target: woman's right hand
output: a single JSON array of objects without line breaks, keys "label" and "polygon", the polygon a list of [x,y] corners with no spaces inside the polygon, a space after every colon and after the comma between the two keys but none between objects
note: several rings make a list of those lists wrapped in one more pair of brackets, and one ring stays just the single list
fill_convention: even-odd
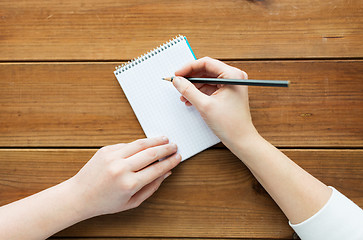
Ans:
[{"label": "woman's right hand", "polygon": [[248,138],[249,135],[257,133],[252,123],[249,107],[248,94],[248,89],[246,86],[226,85],[193,84],[182,77],[204,77],[232,79],[248,79],[247,74],[239,69],[228,65],[220,61],[207,57],[205,57],[192,62],[176,72],[175,73],[176,76],[173,81],[175,88],[182,94],[181,99],[188,106],[194,105],[208,125],[227,147],[232,147],[240,140]]}]

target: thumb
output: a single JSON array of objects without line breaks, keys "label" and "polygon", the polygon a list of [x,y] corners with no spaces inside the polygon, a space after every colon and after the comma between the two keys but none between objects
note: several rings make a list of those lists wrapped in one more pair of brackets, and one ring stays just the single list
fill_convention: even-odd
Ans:
[{"label": "thumb", "polygon": [[182,77],[174,77],[172,82],[173,82],[174,87],[193,105],[197,108],[201,105],[203,101],[207,101],[208,96],[198,90],[191,82],[186,79]]}]

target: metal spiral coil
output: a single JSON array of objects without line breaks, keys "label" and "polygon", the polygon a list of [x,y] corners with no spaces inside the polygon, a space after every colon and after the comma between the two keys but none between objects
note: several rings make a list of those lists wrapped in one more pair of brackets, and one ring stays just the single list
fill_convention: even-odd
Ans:
[{"label": "metal spiral coil", "polygon": [[181,41],[185,41],[185,37],[183,35],[179,35],[166,42],[158,47],[134,59],[115,67],[115,74],[117,75],[122,73],[131,68],[136,66],[136,65],[140,64],[144,61],[160,53]]}]

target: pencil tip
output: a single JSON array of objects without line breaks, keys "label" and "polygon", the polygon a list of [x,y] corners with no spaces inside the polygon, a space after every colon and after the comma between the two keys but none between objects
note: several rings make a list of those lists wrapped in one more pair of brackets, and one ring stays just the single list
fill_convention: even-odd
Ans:
[{"label": "pencil tip", "polygon": [[170,77],[164,77],[166,78],[162,78],[162,80],[168,81],[172,81],[172,78]]}]

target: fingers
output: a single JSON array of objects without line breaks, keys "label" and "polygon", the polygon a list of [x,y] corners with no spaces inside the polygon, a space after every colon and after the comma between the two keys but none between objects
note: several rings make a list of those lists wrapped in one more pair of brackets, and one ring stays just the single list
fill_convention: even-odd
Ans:
[{"label": "fingers", "polygon": [[225,78],[248,79],[248,75],[243,71],[237,68],[228,65],[218,60],[207,57],[202,57],[204,58],[199,59],[188,64],[181,69],[175,72],[175,76],[183,76],[202,77]]},{"label": "fingers", "polygon": [[180,100],[185,103],[186,106],[192,106],[192,104],[184,97],[182,96],[181,95]]},{"label": "fingers", "polygon": [[[206,85],[207,84],[201,83],[192,83],[194,84],[196,88],[200,90],[202,87]],[[180,95],[180,99],[182,102],[186,102],[187,100],[185,97],[181,96]]]},{"label": "fingers", "polygon": [[203,102],[209,101],[208,100],[208,96],[203,93],[197,89],[195,85],[194,85],[183,77],[175,77],[173,80],[173,84],[178,91],[192,104],[199,110],[199,106],[203,104]]},{"label": "fingers", "polygon": [[137,207],[143,202],[150,197],[153,193],[157,191],[164,179],[171,175],[171,172],[169,172],[164,175],[156,179],[152,182],[150,183],[145,186],[135,194],[132,196],[128,203],[130,208],[134,208]]},{"label": "fingers", "polygon": [[201,75],[206,73],[207,74],[211,77],[217,77],[222,73],[225,66],[229,66],[217,60],[208,57],[204,57],[204,58],[199,59],[188,64],[181,69],[176,72],[175,73],[176,76],[185,76],[198,74]]},{"label": "fingers", "polygon": [[168,172],[179,164],[181,160],[181,155],[176,153],[164,160],[153,164],[147,167],[136,173],[135,173],[138,177],[138,179],[142,179],[143,180],[145,184],[149,183],[162,176]]},{"label": "fingers", "polygon": [[[181,69],[174,73],[177,76],[204,76],[220,78],[226,78],[247,79],[248,77],[246,73],[242,71],[237,68],[230,66],[220,61],[208,57],[204,57],[204,58],[194,61],[185,66]],[[216,90],[221,87],[209,85],[200,86],[202,85],[195,86],[185,79],[181,77],[174,77],[173,83],[175,87],[184,97],[180,99],[188,106],[194,105],[200,112],[203,110],[203,106],[210,104],[208,96],[214,94]]]},{"label": "fingers", "polygon": [[154,138],[151,138],[139,139],[135,141],[128,144],[125,144],[121,150],[117,153],[119,157],[124,158],[130,157],[131,156],[135,154],[148,148],[168,143],[169,142],[168,138],[164,137],[158,137]]},{"label": "fingers", "polygon": [[199,89],[200,91],[209,96],[213,94],[215,91],[219,89],[216,85],[205,85],[200,88]]},{"label": "fingers", "polygon": [[186,102],[187,100],[185,97],[181,96],[180,95],[180,99],[182,102]]},{"label": "fingers", "polygon": [[[196,87],[198,89],[203,93],[209,96],[211,95],[221,87],[221,86],[197,83],[198,84],[194,84]],[[191,106],[192,105],[184,96],[180,96],[180,100],[186,104],[187,106]]]},{"label": "fingers", "polygon": [[125,162],[126,160],[130,167],[131,172],[132,171],[138,171],[144,168],[150,164],[158,160],[166,157],[169,156],[177,151],[177,146],[174,144],[164,144],[166,145],[162,145],[149,148],[138,153],[124,160]]}]

